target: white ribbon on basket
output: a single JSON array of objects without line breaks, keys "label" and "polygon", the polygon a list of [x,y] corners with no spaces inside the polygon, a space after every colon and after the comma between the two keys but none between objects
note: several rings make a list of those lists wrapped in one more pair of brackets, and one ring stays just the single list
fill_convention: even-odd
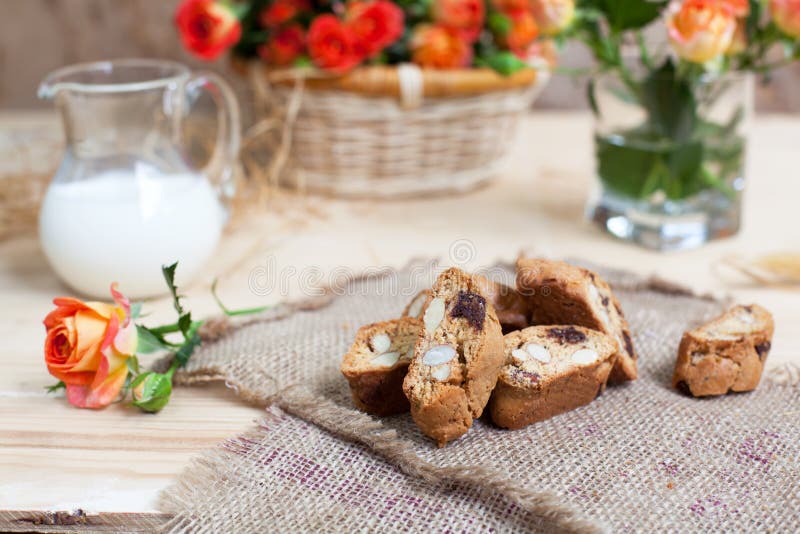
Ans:
[{"label": "white ribbon on basket", "polygon": [[421,106],[424,98],[424,82],[422,70],[415,64],[409,62],[398,65],[397,69],[399,85],[401,106],[405,109],[414,109]]}]

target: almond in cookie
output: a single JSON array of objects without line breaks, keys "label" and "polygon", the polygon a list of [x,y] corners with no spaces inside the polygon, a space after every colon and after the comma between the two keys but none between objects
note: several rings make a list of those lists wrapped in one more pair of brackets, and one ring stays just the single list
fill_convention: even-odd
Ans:
[{"label": "almond in cookie", "polygon": [[[530,326],[530,310],[528,302],[516,289],[497,282],[492,281],[482,275],[471,275],[478,284],[483,295],[493,305],[504,334]],[[403,311],[403,316],[422,317],[422,313],[431,295],[431,290],[423,290],[416,295],[407,305]]]},{"label": "almond in cookie", "polygon": [[451,268],[439,276],[423,311],[423,332],[416,344],[403,388],[410,403],[412,416],[423,433],[436,440],[440,447],[464,434],[481,414],[488,401],[503,363],[503,350],[501,328],[492,304],[488,302],[479,285],[472,276],[456,268]]},{"label": "almond in cookie", "polygon": [[673,386],[683,392],[697,397],[704,396],[722,395],[731,392],[751,391],[758,386],[765,362],[771,347],[774,324],[771,314],[759,305],[739,306],[732,308],[719,317],[694,330],[685,333],[680,344],[673,379]]},{"label": "almond in cookie", "polygon": [[540,325],[555,324],[571,324],[601,331],[616,340],[619,349],[615,364],[609,377],[609,382],[618,383],[637,379],[637,357],[629,327],[619,303],[606,282],[592,271],[563,262],[538,259],[520,259],[517,263],[517,288],[529,301],[532,311],[532,324]]},{"label": "almond in cookie", "polygon": [[411,317],[421,318],[426,304],[430,298],[431,292],[429,289],[425,289],[416,294],[404,309],[401,315]]},{"label": "almond in cookie", "polygon": [[354,342],[344,357],[341,366],[341,372],[348,381],[354,403],[359,409],[372,414],[385,416],[409,411],[408,401],[403,392],[402,386],[413,352],[414,346],[422,330],[422,323],[418,318],[404,317],[399,319],[367,325],[359,329]]},{"label": "almond in cookie", "polygon": [[555,325],[551,326],[535,326],[507,334],[504,338],[506,364],[502,369],[490,403],[490,413],[493,421],[501,428],[517,429],[588,404],[602,392],[614,363],[618,349],[616,341],[608,335],[583,327]]}]

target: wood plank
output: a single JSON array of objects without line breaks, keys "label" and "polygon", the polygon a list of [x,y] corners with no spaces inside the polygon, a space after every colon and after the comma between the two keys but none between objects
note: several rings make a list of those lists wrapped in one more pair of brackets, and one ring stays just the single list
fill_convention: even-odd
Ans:
[{"label": "wood plank", "polygon": [[168,514],[152,513],[111,513],[89,514],[79,509],[72,511],[22,511],[0,510],[0,532],[41,534],[54,533],[133,533],[140,532],[147,533],[155,531],[172,517]]}]

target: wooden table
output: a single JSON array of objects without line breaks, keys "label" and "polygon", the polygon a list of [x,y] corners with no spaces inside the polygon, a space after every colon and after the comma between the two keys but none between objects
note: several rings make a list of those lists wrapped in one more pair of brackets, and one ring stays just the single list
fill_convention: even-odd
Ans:
[{"label": "wooden table", "polygon": [[[774,312],[778,327],[768,365],[789,361],[800,363],[800,290],[758,288],[718,274],[713,267],[723,256],[800,249],[799,211],[800,117],[764,116],[757,119],[752,130],[744,229],[739,236],[688,252],[658,254],[613,240],[583,220],[582,210],[592,179],[591,119],[587,114],[537,113],[526,119],[513,151],[513,169],[486,188],[459,197],[390,202],[345,202],[321,199],[290,200],[282,209],[271,208],[260,219],[230,233],[206,273],[186,289],[188,306],[201,316],[216,312],[208,291],[210,279],[222,273],[220,289],[230,307],[261,305],[299,294],[297,275],[289,276],[287,295],[258,295],[247,281],[270,263],[275,269],[317,267],[325,274],[339,265],[357,270],[374,265],[400,266],[413,256],[439,256],[446,261],[452,246],[464,246],[474,254],[466,268],[484,265],[499,259],[513,259],[521,248],[552,256],[572,256],[647,273],[656,273],[703,291],[730,293],[743,302],[759,302]],[[104,512],[154,512],[158,493],[201,451],[248,428],[262,411],[242,404],[225,386],[178,388],[169,406],[155,417],[119,405],[97,412],[74,409],[61,398],[45,395],[44,386],[53,382],[42,361],[43,327],[41,323],[55,296],[70,293],[52,274],[34,237],[21,237],[0,245],[0,510],[68,510],[74,508]],[[0,132],[21,124],[58,128],[53,115],[0,117]],[[154,325],[171,319],[170,302],[164,298],[145,304]]]}]

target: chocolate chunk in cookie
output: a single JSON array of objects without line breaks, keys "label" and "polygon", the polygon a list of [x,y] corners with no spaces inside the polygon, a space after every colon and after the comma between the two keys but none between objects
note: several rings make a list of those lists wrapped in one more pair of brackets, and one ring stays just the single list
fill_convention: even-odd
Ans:
[{"label": "chocolate chunk in cookie", "polygon": [[451,318],[463,318],[478,332],[482,331],[486,313],[486,301],[481,295],[470,292],[460,291],[457,298],[456,302],[451,311]]}]

